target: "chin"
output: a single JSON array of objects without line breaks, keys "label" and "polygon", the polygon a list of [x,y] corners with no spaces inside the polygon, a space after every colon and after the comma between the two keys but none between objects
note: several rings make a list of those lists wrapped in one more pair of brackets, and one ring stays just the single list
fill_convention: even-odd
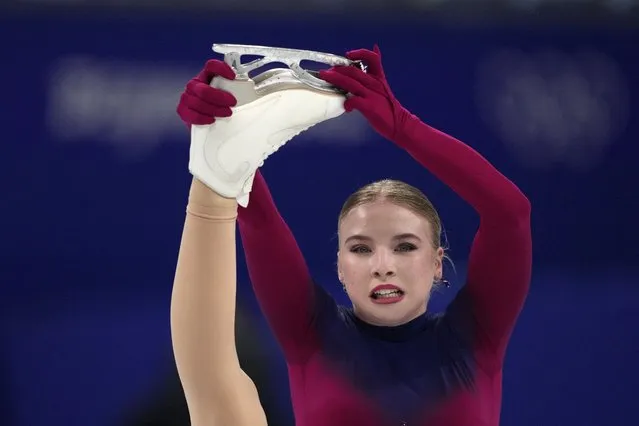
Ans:
[{"label": "chin", "polygon": [[367,306],[364,320],[374,325],[383,326],[397,326],[409,322],[421,314],[417,309],[408,309],[407,306],[402,303],[391,305],[383,305],[373,304],[373,306]]},{"label": "chin", "polygon": [[394,318],[396,317],[382,318],[376,317],[374,325],[389,327],[393,327],[402,325],[410,321],[410,319],[406,317],[400,317]]}]

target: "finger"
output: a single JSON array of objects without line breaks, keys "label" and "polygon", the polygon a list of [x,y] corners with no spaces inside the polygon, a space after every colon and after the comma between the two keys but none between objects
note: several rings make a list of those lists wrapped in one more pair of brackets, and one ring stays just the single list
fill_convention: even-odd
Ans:
[{"label": "finger", "polygon": [[381,61],[381,54],[365,49],[358,49],[346,53],[346,57],[351,60],[358,61],[356,60],[363,61],[368,67],[368,72],[374,76],[383,76],[383,69]]},{"label": "finger", "polygon": [[206,83],[210,83],[213,77],[220,76],[230,80],[235,80],[236,75],[233,69],[226,63],[222,61],[213,59],[206,62],[204,69],[198,74],[197,79]]},{"label": "finger", "polygon": [[195,111],[190,110],[180,105],[178,108],[177,112],[180,118],[188,125],[209,125],[215,123],[215,118],[205,115],[203,115]]},{"label": "finger", "polygon": [[237,105],[237,100],[231,93],[218,88],[214,88],[203,82],[196,80],[191,80],[186,87],[186,93],[198,98],[212,105],[229,107]]},{"label": "finger", "polygon": [[361,97],[353,96],[347,99],[344,103],[344,108],[346,112],[350,112],[354,110],[362,111],[365,107],[367,100]]},{"label": "finger", "polygon": [[186,105],[179,105],[177,111],[178,115],[185,123],[192,124],[197,124],[202,125],[211,124],[215,122],[217,118],[223,118],[231,116],[232,112],[230,109],[222,109],[215,111],[212,115],[209,110],[209,112],[202,112]]},{"label": "finger", "polygon": [[345,91],[358,96],[365,96],[369,91],[368,89],[355,79],[347,75],[342,74],[333,70],[323,70],[319,73],[320,78],[337,87]]},{"label": "finger", "polygon": [[369,89],[380,93],[384,90],[383,85],[377,78],[370,74],[368,74],[359,68],[352,66],[336,66],[331,69],[336,72],[347,76],[359,82],[364,86]]},{"label": "finger", "polygon": [[197,97],[195,97],[187,93],[184,93],[180,101],[181,104],[188,108],[198,112],[202,114],[211,116],[212,117],[227,117],[231,116],[232,112],[231,108],[227,106],[221,106],[215,105],[208,103]]}]

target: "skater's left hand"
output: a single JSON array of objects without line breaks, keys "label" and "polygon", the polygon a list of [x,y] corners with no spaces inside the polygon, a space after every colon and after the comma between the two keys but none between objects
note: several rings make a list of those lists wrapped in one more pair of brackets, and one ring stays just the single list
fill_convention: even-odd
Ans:
[{"label": "skater's left hand", "polygon": [[397,100],[393,94],[385,77],[379,48],[376,44],[373,51],[362,49],[351,51],[346,54],[347,58],[356,61],[361,61],[367,66],[367,73],[355,66],[335,66],[328,70],[320,71],[320,78],[337,87],[349,93],[343,107],[347,112],[357,110],[364,115],[374,129],[385,138],[393,141],[397,140],[406,120],[411,115]]}]

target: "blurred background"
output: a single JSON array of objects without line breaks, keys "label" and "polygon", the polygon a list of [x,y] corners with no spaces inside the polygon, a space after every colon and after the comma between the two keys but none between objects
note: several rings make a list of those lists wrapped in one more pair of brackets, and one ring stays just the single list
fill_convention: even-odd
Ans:
[{"label": "blurred background", "polygon": [[[13,426],[187,426],[188,418],[172,355],[169,325],[170,294],[190,179],[187,169],[189,134],[174,112],[182,88],[213,54],[212,43],[258,44],[342,53],[379,43],[390,83],[399,100],[426,122],[471,144],[521,187],[533,203],[535,262],[531,292],[510,345],[505,368],[502,419],[503,426],[639,425],[636,397],[639,374],[638,203],[639,109],[639,5],[637,0],[266,0],[117,0],[3,0],[0,6],[1,99],[0,189],[0,425]],[[327,122],[301,135],[266,163],[264,172],[281,211],[296,235],[316,279],[344,303],[334,271],[336,219],[343,200],[357,187],[383,177],[402,179],[422,188],[442,214],[456,271],[446,271],[452,289],[436,295],[431,309],[441,310],[464,282],[466,256],[478,222],[472,210],[404,153],[375,134],[355,112]],[[253,299],[243,259],[240,255],[238,343],[243,365],[256,381],[272,426],[293,426],[285,365]]]}]

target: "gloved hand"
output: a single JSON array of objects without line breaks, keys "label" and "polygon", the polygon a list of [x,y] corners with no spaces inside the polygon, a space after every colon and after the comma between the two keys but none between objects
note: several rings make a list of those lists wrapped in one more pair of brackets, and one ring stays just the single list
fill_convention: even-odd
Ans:
[{"label": "gloved hand", "polygon": [[[177,108],[178,115],[191,127],[191,138],[189,162],[189,172],[222,197],[236,198],[240,206],[247,207],[255,173],[267,158],[300,133],[315,125],[340,115],[344,112],[343,103],[344,95],[336,92],[317,93],[301,83],[294,87],[257,94],[252,80],[236,80],[233,69],[223,61],[210,60],[200,74],[188,83]],[[211,87],[210,83],[215,76],[213,81],[215,88]]]},{"label": "gloved hand", "polygon": [[344,104],[344,108],[347,112],[358,110],[378,133],[387,139],[397,142],[402,138],[400,134],[406,121],[411,115],[396,99],[389,86],[385,76],[382,64],[381,53],[376,44],[373,51],[362,49],[351,51],[346,54],[347,59],[362,61],[367,67],[367,72],[362,71],[359,67],[349,66],[336,66],[329,69],[320,71],[320,78],[349,93],[348,98]]},{"label": "gloved hand", "polygon": [[217,60],[209,60],[199,74],[188,82],[185,89],[180,98],[177,108],[177,112],[179,116],[189,127],[194,124],[197,125],[208,125],[214,123],[216,118],[223,117],[230,117],[232,113],[231,107],[237,104],[236,98],[229,92],[219,89],[210,86],[211,80],[216,76],[220,76],[230,80],[235,80],[235,73],[231,67],[223,61]]}]

